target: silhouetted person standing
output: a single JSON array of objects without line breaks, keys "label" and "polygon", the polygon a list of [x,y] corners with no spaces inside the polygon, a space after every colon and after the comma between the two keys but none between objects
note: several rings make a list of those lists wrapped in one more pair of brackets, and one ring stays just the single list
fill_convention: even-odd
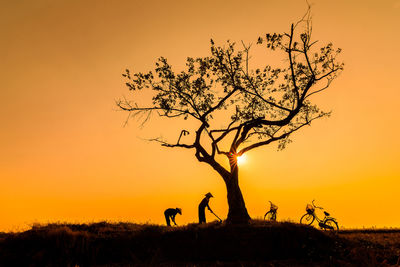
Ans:
[{"label": "silhouetted person standing", "polygon": [[170,218],[174,224],[177,225],[175,221],[175,217],[179,212],[180,216],[182,214],[182,210],[179,208],[169,208],[164,211],[165,218],[166,220],[167,226],[171,226],[170,223]]},{"label": "silhouetted person standing", "polygon": [[206,194],[205,197],[200,203],[198,207],[199,221],[200,225],[202,223],[206,223],[205,210],[206,206],[210,212],[213,212],[210,207],[209,204],[209,199],[214,196],[209,192],[209,193]]}]

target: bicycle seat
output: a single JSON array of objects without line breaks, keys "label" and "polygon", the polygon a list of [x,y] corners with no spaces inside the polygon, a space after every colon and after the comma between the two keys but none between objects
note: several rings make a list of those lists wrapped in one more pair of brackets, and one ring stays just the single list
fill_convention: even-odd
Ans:
[{"label": "bicycle seat", "polygon": [[324,211],[324,213],[326,216],[330,216],[330,214],[328,212]]}]

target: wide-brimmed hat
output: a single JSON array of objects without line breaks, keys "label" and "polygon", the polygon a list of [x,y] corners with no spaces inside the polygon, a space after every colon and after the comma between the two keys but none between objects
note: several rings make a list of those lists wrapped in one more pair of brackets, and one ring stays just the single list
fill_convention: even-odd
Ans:
[{"label": "wide-brimmed hat", "polygon": [[213,197],[213,195],[209,192],[204,196],[209,197]]}]

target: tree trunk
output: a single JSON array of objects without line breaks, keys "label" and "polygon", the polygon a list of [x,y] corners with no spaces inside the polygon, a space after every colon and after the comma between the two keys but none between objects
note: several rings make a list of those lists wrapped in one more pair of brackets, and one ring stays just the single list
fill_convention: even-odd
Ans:
[{"label": "tree trunk", "polygon": [[227,221],[229,223],[236,224],[247,223],[251,219],[247,211],[243,197],[239,186],[238,179],[238,169],[236,160],[235,158],[235,162],[231,166],[231,173],[229,178],[225,179],[227,190],[227,196],[229,209]]}]

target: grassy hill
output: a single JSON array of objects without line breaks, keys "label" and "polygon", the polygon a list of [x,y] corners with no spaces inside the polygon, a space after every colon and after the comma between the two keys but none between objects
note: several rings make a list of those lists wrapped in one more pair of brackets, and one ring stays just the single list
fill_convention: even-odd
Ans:
[{"label": "grassy hill", "polygon": [[215,223],[200,225],[195,224],[179,227],[168,227],[156,225],[144,225],[128,223],[58,224],[52,224],[34,227],[30,230],[19,233],[0,233],[0,266],[394,266],[398,261],[400,249],[400,232],[396,231],[381,232],[377,231],[346,231],[336,235],[321,231],[314,228],[292,223],[268,223],[261,221],[253,221],[247,225],[230,225]]}]

